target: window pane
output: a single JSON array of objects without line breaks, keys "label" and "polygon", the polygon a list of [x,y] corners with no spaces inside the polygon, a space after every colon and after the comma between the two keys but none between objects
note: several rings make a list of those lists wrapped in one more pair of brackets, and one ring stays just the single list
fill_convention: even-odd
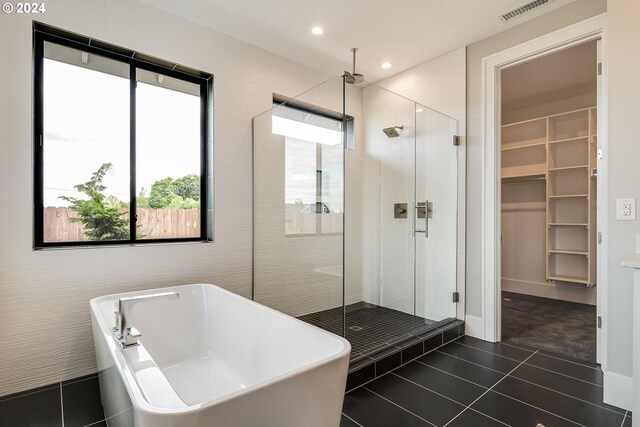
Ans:
[{"label": "window pane", "polygon": [[342,145],[322,145],[322,201],[324,205],[326,214],[320,216],[322,233],[341,233],[343,230],[343,215],[344,211],[343,188],[343,150]]},{"label": "window pane", "polygon": [[315,216],[317,197],[317,144],[309,141],[286,137],[285,142],[285,234],[299,234],[316,233],[316,214]]},{"label": "window pane", "polygon": [[129,122],[129,66],[124,63],[46,42],[43,66],[43,201],[44,212],[43,242],[68,242],[92,240],[129,240]]},{"label": "window pane", "polygon": [[200,215],[201,191],[201,121],[200,86],[143,70],[137,70],[138,80],[136,94],[136,147],[137,235],[139,239],[195,238],[201,236]]}]

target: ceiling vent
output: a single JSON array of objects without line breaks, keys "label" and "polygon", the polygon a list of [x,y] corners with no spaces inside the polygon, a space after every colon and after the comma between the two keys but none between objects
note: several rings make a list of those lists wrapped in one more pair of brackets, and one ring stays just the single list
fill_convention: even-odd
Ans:
[{"label": "ceiling vent", "polygon": [[533,11],[540,7],[550,3],[555,0],[535,0],[530,2],[503,14],[499,15],[500,20],[506,23],[513,19],[522,15]]}]

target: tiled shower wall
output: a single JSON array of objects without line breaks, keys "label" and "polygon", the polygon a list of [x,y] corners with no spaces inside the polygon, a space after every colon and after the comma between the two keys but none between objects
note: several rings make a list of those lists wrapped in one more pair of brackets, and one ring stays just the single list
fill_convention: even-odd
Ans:
[{"label": "tiled shower wall", "polygon": [[88,300],[103,294],[198,282],[214,283],[245,296],[251,296],[251,118],[270,107],[273,92],[295,95],[324,80],[327,76],[139,2],[127,0],[93,0],[75,1],[53,0],[46,3],[46,13],[34,17],[42,22],[209,72],[214,73],[215,145],[215,243],[36,251],[32,251],[32,108],[31,56],[32,52],[32,15],[0,14],[0,94],[0,237],[0,390],[0,396],[96,372]]}]

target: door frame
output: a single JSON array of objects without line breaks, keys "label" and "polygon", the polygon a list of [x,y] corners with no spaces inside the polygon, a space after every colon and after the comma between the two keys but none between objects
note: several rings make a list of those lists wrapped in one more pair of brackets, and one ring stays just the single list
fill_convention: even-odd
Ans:
[{"label": "door frame", "polygon": [[[483,58],[482,93],[483,97],[482,112],[483,133],[482,156],[482,228],[481,232],[482,266],[481,280],[482,294],[482,339],[493,342],[501,341],[501,250],[500,245],[501,223],[500,130],[501,120],[501,91],[500,82],[501,70],[530,60],[592,40],[601,40],[602,74],[597,108],[598,127],[597,132],[599,149],[606,153],[607,141],[607,73],[606,49],[607,17],[604,13]],[[597,310],[603,321],[602,329],[598,329],[598,361],[605,369],[606,363],[606,340],[607,332],[606,299],[607,295],[606,268],[607,251],[606,245],[600,243],[597,247]],[[607,216],[607,167],[606,156],[598,160],[597,203],[597,231],[606,236]]]}]

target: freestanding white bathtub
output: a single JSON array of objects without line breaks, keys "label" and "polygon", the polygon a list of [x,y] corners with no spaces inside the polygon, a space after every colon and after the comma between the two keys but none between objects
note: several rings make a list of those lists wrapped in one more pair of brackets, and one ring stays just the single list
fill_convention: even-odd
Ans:
[{"label": "freestanding white bathtub", "polygon": [[[340,420],[350,353],[350,344],[342,338],[212,285],[196,284],[161,289],[104,296],[91,300],[92,322],[103,407],[110,427],[235,427],[338,427]],[[143,302],[136,305],[128,322],[142,333],[140,345],[123,349],[112,331],[119,298],[171,291],[179,293],[180,299]]]}]

